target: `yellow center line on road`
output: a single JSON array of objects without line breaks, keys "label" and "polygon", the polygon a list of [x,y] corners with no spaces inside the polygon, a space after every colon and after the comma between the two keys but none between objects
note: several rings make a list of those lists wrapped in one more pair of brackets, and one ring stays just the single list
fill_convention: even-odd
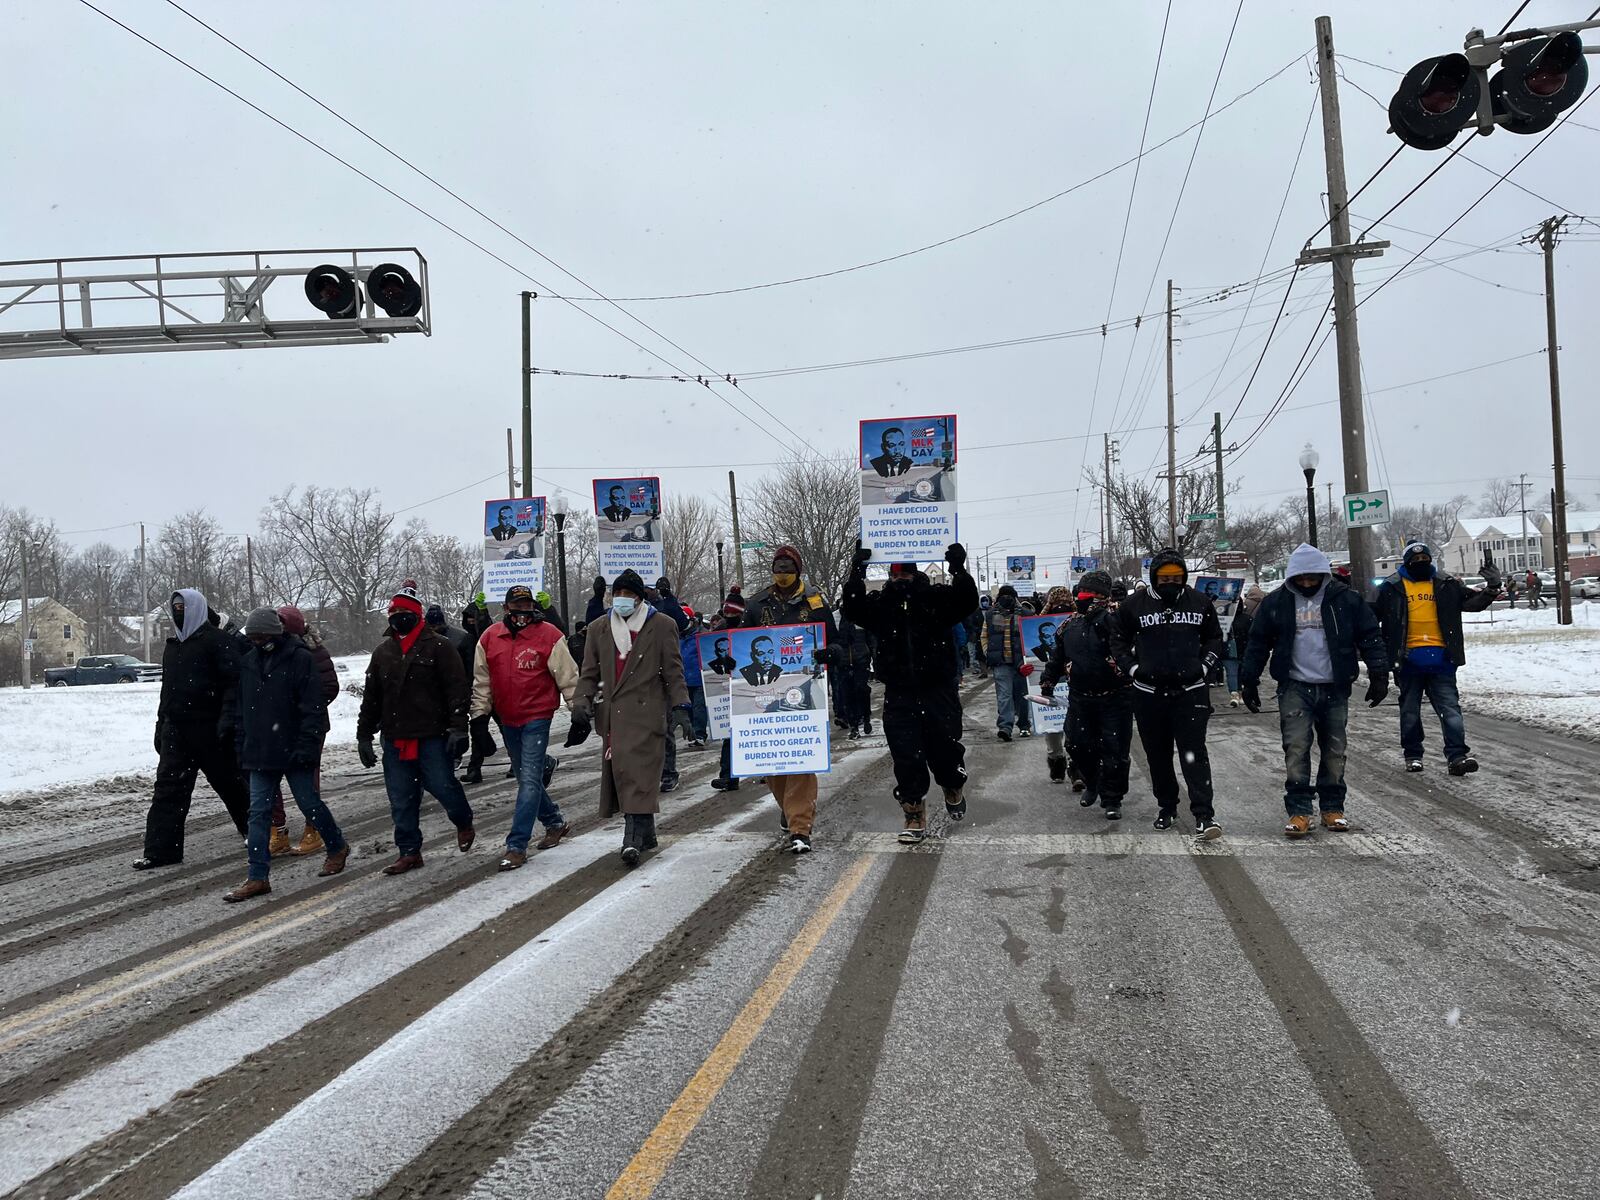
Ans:
[{"label": "yellow center line on road", "polygon": [[0,1053],[56,1030],[100,1009],[312,922],[335,908],[337,902],[318,895],[286,906],[268,917],[222,933],[200,943],[143,964],[20,1013],[0,1023]]},{"label": "yellow center line on road", "polygon": [[692,1133],[846,904],[872,869],[875,857],[864,854],[848,869],[780,957],[773,968],[607,1193],[606,1200],[648,1200]]}]

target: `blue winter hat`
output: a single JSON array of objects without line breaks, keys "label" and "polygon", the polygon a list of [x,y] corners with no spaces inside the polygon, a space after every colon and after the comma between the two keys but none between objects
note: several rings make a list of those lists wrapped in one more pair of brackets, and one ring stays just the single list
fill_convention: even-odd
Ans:
[{"label": "blue winter hat", "polygon": [[1402,557],[1403,564],[1409,564],[1412,559],[1425,554],[1430,560],[1434,557],[1432,550],[1425,542],[1415,541],[1404,546]]}]

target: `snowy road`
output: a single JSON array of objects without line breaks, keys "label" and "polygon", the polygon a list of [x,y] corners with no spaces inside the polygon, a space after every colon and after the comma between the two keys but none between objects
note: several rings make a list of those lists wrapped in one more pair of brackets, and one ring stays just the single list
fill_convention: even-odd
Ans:
[{"label": "snowy road", "polygon": [[1353,716],[1350,811],[1359,834],[1282,841],[1276,717],[1221,711],[1212,728],[1223,841],[1196,850],[1179,832],[1156,833],[1138,751],[1129,820],[1115,827],[1045,780],[1042,742],[995,743],[987,692],[968,698],[971,819],[914,849],[900,848],[886,754],[871,741],[840,750],[823,787],[816,853],[801,861],[775,853],[776,811],[757,789],[712,793],[715,755],[684,752],[685,785],[665,800],[662,851],[631,875],[613,859],[619,828],[593,818],[593,749],[565,761],[554,791],[582,833],[510,876],[493,872],[511,796],[500,776],[472,793],[480,814],[478,848],[457,855],[437,809],[425,810],[427,869],[395,880],[381,876],[389,832],[380,786],[342,753],[330,761],[330,796],[358,851],[344,877],[316,880],[314,862],[275,863],[273,896],[241,911],[219,901],[243,871],[238,842],[208,792],[197,798],[187,863],[176,871],[134,876],[138,806],[115,837],[101,805],[67,806],[0,852],[0,1193],[14,1196],[933,1197],[1591,1197],[1596,1194],[1600,1056],[1600,850],[1595,793],[1600,746],[1473,713],[1468,733],[1484,770],[1463,781],[1445,776],[1432,729],[1427,774],[1398,773],[1393,706]]}]

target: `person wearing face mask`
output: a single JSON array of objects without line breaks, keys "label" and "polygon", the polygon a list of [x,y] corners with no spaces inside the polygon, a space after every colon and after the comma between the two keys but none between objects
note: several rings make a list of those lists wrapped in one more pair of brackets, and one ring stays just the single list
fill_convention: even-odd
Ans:
[{"label": "person wearing face mask", "polygon": [[1425,694],[1440,719],[1448,770],[1455,777],[1478,771],[1478,764],[1467,743],[1455,673],[1466,661],[1461,613],[1486,610],[1500,593],[1500,572],[1490,564],[1484,565],[1485,589],[1468,590],[1459,579],[1436,569],[1431,548],[1417,541],[1404,548],[1401,567],[1381,584],[1373,604],[1381,625],[1389,661],[1398,675],[1401,743],[1406,772],[1422,772],[1424,736],[1420,707]]},{"label": "person wearing face mask", "polygon": [[1138,591],[1119,606],[1113,628],[1113,654],[1132,686],[1134,714],[1158,807],[1155,829],[1171,829],[1180,793],[1172,759],[1176,751],[1188,792],[1196,840],[1207,841],[1221,837],[1222,829],[1215,817],[1206,733],[1211,711],[1206,677],[1221,658],[1224,638],[1211,600],[1187,584],[1187,565],[1178,551],[1164,547],[1151,557],[1149,590]]},{"label": "person wearing face mask", "polygon": [[159,759],[143,843],[143,855],[132,864],[137,871],[174,865],[183,861],[185,825],[197,776],[202,774],[222,801],[241,836],[247,835],[250,806],[248,791],[236,763],[235,724],[239,653],[234,639],[210,622],[207,600],[198,590],[185,588],[171,594],[169,605],[175,635],[167,639],[162,658],[163,671],[154,740]]},{"label": "person wearing face mask", "polygon": [[248,776],[251,802],[247,840],[248,871],[246,881],[223,897],[231,904],[271,893],[269,828],[278,786],[286,782],[309,827],[315,829],[328,851],[319,876],[334,876],[343,870],[351,849],[320,794],[316,773],[325,731],[326,709],[320,672],[315,656],[299,637],[288,634],[277,610],[259,607],[248,615],[242,632],[252,647],[241,660],[239,683],[238,762]]},{"label": "person wearing face mask", "polygon": [[552,716],[564,700],[570,704],[578,683],[578,668],[559,629],[545,619],[544,610],[528,587],[517,584],[506,590],[502,620],[489,628],[475,649],[470,716],[475,720],[493,715],[499,722],[511,759],[517,764],[519,785],[516,806],[498,869],[508,871],[523,867],[536,820],[544,825],[545,835],[538,845],[539,850],[554,849],[569,832],[568,823],[546,789],[543,777]]},{"label": "person wearing face mask", "polygon": [[357,726],[358,757],[368,770],[379,763],[372,738],[381,731],[384,779],[394,823],[397,858],[383,870],[386,875],[399,875],[423,866],[420,803],[424,789],[439,801],[456,830],[458,850],[468,852],[475,839],[474,814],[451,764],[468,746],[469,681],[458,651],[446,638],[423,624],[423,608],[414,583],[407,579],[394,596],[388,610],[389,630],[370,658]]},{"label": "person wearing face mask", "polygon": [[[775,550],[771,570],[772,583],[749,599],[741,622],[744,627],[767,627],[817,623],[825,626],[825,645],[814,653],[818,663],[832,663],[838,660],[837,631],[832,611],[822,596],[802,578],[803,561],[799,551],[793,545],[782,545]],[[765,781],[780,810],[780,827],[788,836],[793,853],[809,853],[818,787],[816,775],[768,776]]]},{"label": "person wearing face mask", "polygon": [[[1073,770],[1083,781],[1080,805],[1090,807],[1098,802],[1109,820],[1120,820],[1122,803],[1127,791],[1133,713],[1128,695],[1128,680],[1113,655],[1114,617],[1110,610],[1111,578],[1099,570],[1086,573],[1079,581],[1073,603],[1074,616],[1061,624],[1041,681],[1041,694],[1049,698],[1064,679],[1070,684],[1065,739]],[[1066,773],[1067,763],[1051,764],[1052,781],[1059,782]]]},{"label": "person wearing face mask", "polygon": [[[1288,816],[1285,832],[1289,838],[1303,838],[1312,832],[1316,800],[1324,830],[1347,832],[1345,772],[1349,694],[1364,660],[1369,674],[1368,705],[1376,707],[1388,692],[1388,665],[1378,621],[1360,594],[1333,576],[1329,557],[1316,547],[1301,543],[1289,557],[1286,583],[1263,600],[1256,609],[1238,676],[1243,703],[1253,714],[1261,711],[1259,684],[1264,668],[1277,683],[1280,724],[1286,767],[1285,805]],[[1311,773],[1312,740],[1319,746],[1320,758],[1314,784]]]},{"label": "person wearing face mask", "polygon": [[884,685],[883,728],[893,762],[896,784],[894,793],[905,819],[899,841],[912,845],[926,835],[925,800],[931,780],[940,785],[948,817],[959,822],[966,814],[964,751],[959,683],[961,673],[952,629],[979,606],[977,587],[966,567],[966,550],[959,544],[950,544],[945,553],[950,583],[934,585],[914,563],[891,563],[889,581],[880,592],[868,593],[864,574],[872,552],[858,545],[843,594],[843,616],[876,639],[876,673]]},{"label": "person wearing face mask", "polygon": [[683,676],[677,623],[645,602],[646,588],[636,572],[625,569],[612,584],[612,605],[607,617],[588,625],[584,659],[570,707],[579,719],[592,723],[602,739],[600,815],[603,820],[621,812],[624,816],[623,862],[630,867],[657,844],[655,825],[667,737],[679,729],[690,729],[690,702]]},{"label": "person wearing face mask", "polygon": [[1022,737],[1030,737],[1032,726],[1027,694],[1026,677],[1032,671],[1022,639],[1017,592],[1010,584],[999,587],[992,606],[985,617],[980,636],[983,657],[993,675],[997,710],[997,737],[1004,742],[1011,742],[1013,724]]}]

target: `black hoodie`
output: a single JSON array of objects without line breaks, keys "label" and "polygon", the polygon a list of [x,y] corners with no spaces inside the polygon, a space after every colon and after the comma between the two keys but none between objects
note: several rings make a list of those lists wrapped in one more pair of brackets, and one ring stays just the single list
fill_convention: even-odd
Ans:
[{"label": "black hoodie", "polygon": [[[1113,638],[1114,656],[1137,690],[1147,693],[1204,688],[1207,671],[1224,653],[1224,638],[1211,600],[1188,585],[1187,566],[1179,552],[1165,548],[1152,557],[1149,576],[1151,586],[1147,591],[1131,594],[1117,609]],[[1162,599],[1154,589],[1157,569],[1172,563],[1184,568],[1184,585],[1173,603]]]},{"label": "black hoodie", "polygon": [[964,568],[951,571],[949,584],[932,585],[925,573],[918,571],[910,588],[902,591],[889,585],[877,592],[867,592],[864,575],[855,571],[845,583],[842,608],[844,618],[877,638],[874,663],[876,676],[889,688],[954,687],[961,676],[953,628],[978,608],[979,597],[973,578]]}]

